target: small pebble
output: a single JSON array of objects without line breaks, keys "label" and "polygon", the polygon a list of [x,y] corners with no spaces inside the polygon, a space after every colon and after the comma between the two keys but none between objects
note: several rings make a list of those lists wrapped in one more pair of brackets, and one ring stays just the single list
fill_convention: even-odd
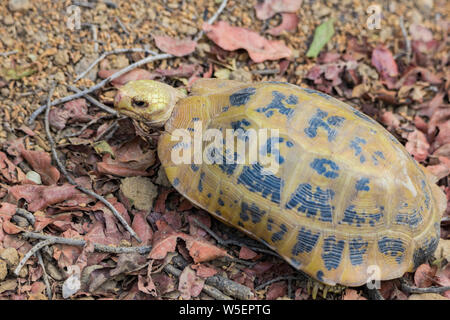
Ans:
[{"label": "small pebble", "polygon": [[40,174],[34,171],[30,171],[26,174],[26,178],[31,181],[39,185],[43,183],[42,182]]},{"label": "small pebble", "polygon": [[10,0],[9,3],[9,9],[12,11],[18,11],[25,10],[31,8],[31,4],[30,1],[26,0]]}]

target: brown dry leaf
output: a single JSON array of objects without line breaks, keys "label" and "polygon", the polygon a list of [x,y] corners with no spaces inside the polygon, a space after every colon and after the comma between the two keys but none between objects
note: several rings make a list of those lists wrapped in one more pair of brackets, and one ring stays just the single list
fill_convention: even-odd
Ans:
[{"label": "brown dry leaf", "polygon": [[395,83],[394,78],[398,76],[398,68],[396,63],[391,52],[388,48],[383,45],[379,45],[372,51],[372,64],[377,70],[381,77],[387,85],[389,89],[393,88]]},{"label": "brown dry leaf", "polygon": [[25,175],[20,168],[16,166],[13,162],[9,160],[5,153],[1,152],[0,153],[0,171],[1,175],[0,180],[6,180],[7,182],[14,183],[18,183],[24,180],[25,179]]},{"label": "brown dry leaf", "polygon": [[176,248],[178,238],[180,237],[183,238],[183,234],[179,232],[175,232],[166,222],[161,223],[159,229],[155,233],[153,238],[152,249],[148,257],[151,259],[157,259],[157,260],[165,258],[168,252],[174,252]]},{"label": "brown dry leaf", "polygon": [[245,28],[230,26],[226,21],[220,21],[214,25],[204,24],[203,29],[209,39],[210,39],[220,47],[225,50],[232,51],[239,49],[246,49],[251,59],[256,63],[262,62],[266,60],[277,60],[291,57],[292,53],[291,49],[286,46],[282,41],[269,40],[261,36],[255,32]]},{"label": "brown dry leaf", "polygon": [[31,165],[34,170],[40,174],[42,181],[45,185],[53,185],[57,183],[59,179],[60,175],[58,169],[51,164],[52,160],[50,156],[47,152],[26,150],[25,149],[21,151],[21,156]]},{"label": "brown dry leaf", "polygon": [[157,197],[157,193],[158,189],[152,182],[149,178],[139,176],[137,177],[130,177],[122,179],[120,189],[122,193],[130,202],[136,209],[141,210],[148,212],[153,206],[154,199]]},{"label": "brown dry leaf", "polygon": [[78,190],[73,185],[67,184],[59,186],[26,185],[19,185],[11,187],[7,190],[14,199],[18,200],[22,198],[28,202],[28,210],[32,212],[43,209],[51,205],[63,202],[64,201],[71,200],[79,204],[85,204],[92,199]]},{"label": "brown dry leaf", "polygon": [[65,127],[67,122],[72,121],[88,122],[88,121],[92,120],[92,116],[88,115],[88,110],[86,100],[82,98],[71,101],[64,104],[63,108],[54,108],[50,110],[49,117],[49,122],[51,126],[59,130],[61,130]]},{"label": "brown dry leaf", "polygon": [[186,235],[182,238],[186,241],[186,246],[189,251],[190,256],[192,257],[195,263],[205,262],[216,259],[216,258],[225,257],[225,256],[230,257],[226,251],[226,250],[220,248],[202,239],[196,239],[190,236]]},{"label": "brown dry leaf", "polygon": [[267,288],[266,299],[269,300],[274,300],[280,297],[282,297],[286,295],[287,293],[287,285],[286,281],[279,281],[281,282],[276,282],[270,285],[268,289]]},{"label": "brown dry leaf", "polygon": [[250,249],[244,246],[242,246],[239,253],[239,259],[250,260],[255,258],[258,254]]},{"label": "brown dry leaf", "polygon": [[179,284],[178,289],[180,292],[183,299],[188,300],[193,297],[197,297],[201,292],[203,288],[205,280],[197,276],[194,270],[191,269],[190,266],[186,266],[182,272],[179,278]]},{"label": "brown dry leaf", "polygon": [[367,300],[367,299],[359,294],[357,290],[347,288],[343,296],[342,300]]},{"label": "brown dry leaf", "polygon": [[161,36],[153,35],[155,42],[156,46],[162,51],[173,55],[179,57],[187,55],[193,52],[197,46],[197,42],[190,39],[178,39],[172,38],[168,36]]},{"label": "brown dry leaf", "polygon": [[257,19],[264,20],[270,18],[277,13],[286,12],[294,12],[298,10],[302,4],[302,0],[258,0],[255,6],[256,13]]},{"label": "brown dry leaf", "polygon": [[[111,81],[111,82],[115,87],[119,87],[125,84],[130,81],[137,80],[153,80],[156,76],[156,75],[144,69],[137,68],[135,69],[130,71]],[[116,69],[113,69],[111,70],[101,70],[97,73],[99,77],[104,79],[109,77],[120,70]]]},{"label": "brown dry leaf", "polygon": [[432,284],[431,278],[432,279],[436,271],[427,264],[422,264],[417,268],[415,273],[414,276],[414,282],[417,287],[422,288],[430,287]]},{"label": "brown dry leaf", "polygon": [[196,270],[196,273],[199,277],[206,278],[213,276],[218,272],[216,268],[212,267],[202,263],[203,264],[199,264],[193,265],[190,267],[195,270]]},{"label": "brown dry leaf", "polygon": [[419,162],[422,162],[426,160],[428,156],[428,151],[430,146],[424,133],[414,128],[414,131],[409,133],[407,137],[408,141],[405,146],[406,150]]},{"label": "brown dry leaf", "polygon": [[299,19],[296,13],[283,13],[281,14],[282,18],[282,22],[277,26],[269,29],[266,33],[276,36],[280,34],[284,31],[292,32],[296,30],[299,20]]},{"label": "brown dry leaf", "polygon": [[153,237],[153,233],[152,229],[148,223],[146,219],[146,212],[144,211],[140,211],[136,213],[135,213],[131,227],[137,234],[142,241],[139,245],[147,245],[151,243]]}]

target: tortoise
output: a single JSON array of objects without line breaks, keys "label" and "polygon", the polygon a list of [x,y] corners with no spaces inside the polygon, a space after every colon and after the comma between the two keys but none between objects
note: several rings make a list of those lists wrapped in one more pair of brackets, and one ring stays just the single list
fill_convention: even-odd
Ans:
[{"label": "tortoise", "polygon": [[[412,271],[430,257],[436,248],[440,237],[440,220],[447,204],[445,194],[435,183],[435,178],[409,154],[399,141],[375,120],[347,104],[321,92],[287,83],[276,82],[244,83],[232,80],[202,79],[195,82],[189,95],[164,83],[151,80],[131,81],[121,87],[115,98],[115,105],[118,111],[140,123],[142,128],[152,128],[161,131],[158,143],[158,156],[170,182],[183,196],[221,221],[260,241],[276,252],[295,268],[326,285],[360,286],[374,279],[387,280],[400,277],[406,272]],[[252,129],[278,129],[278,135],[259,142],[256,150],[267,157],[276,155],[277,170],[266,170],[260,159],[238,161],[235,149],[227,149],[224,137],[222,149],[206,141],[200,143],[205,156],[200,163],[194,157],[200,151],[188,152],[195,143],[195,135],[199,127],[222,133],[233,128],[235,142],[244,141],[246,155],[255,143],[247,133]],[[179,132],[186,132],[194,143],[180,141]],[[182,163],[173,156],[184,152],[189,160]]]}]

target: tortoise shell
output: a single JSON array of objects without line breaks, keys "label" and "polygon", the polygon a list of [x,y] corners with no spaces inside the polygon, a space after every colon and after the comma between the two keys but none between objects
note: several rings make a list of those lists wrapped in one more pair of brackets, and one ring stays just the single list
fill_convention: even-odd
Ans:
[{"label": "tortoise shell", "polygon": [[[340,284],[351,286],[359,286],[376,277],[381,280],[396,278],[418,266],[434,252],[439,240],[439,222],[446,205],[445,197],[426,170],[415,161],[395,138],[377,122],[350,106],[323,93],[285,83],[271,82],[251,84],[213,79],[197,81],[191,95],[178,101],[159,141],[158,154],[170,181],[182,195],[220,220],[259,240],[275,251],[294,267],[329,285]],[[261,163],[195,163],[193,154],[191,163],[174,163],[171,155],[175,150],[190,148],[173,136],[177,129],[187,129],[193,137],[200,123],[203,129],[218,129],[221,133],[228,129],[279,129],[279,137],[275,139],[267,138],[266,151],[278,155],[279,169],[274,173],[263,172]],[[224,158],[230,153],[226,150],[219,150]],[[202,148],[207,149],[209,142],[203,142]]]}]

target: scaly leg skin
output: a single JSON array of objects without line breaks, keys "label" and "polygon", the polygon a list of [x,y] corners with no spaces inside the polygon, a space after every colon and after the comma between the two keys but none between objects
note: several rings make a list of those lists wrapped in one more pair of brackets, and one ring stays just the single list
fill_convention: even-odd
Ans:
[{"label": "scaly leg skin", "polygon": [[317,298],[317,294],[319,293],[319,289],[322,293],[322,298],[326,299],[328,293],[339,294],[340,294],[344,291],[346,287],[338,284],[334,286],[330,286],[322,283],[314,279],[309,277],[308,281],[307,282],[307,291],[309,295],[311,295],[314,300]]}]

